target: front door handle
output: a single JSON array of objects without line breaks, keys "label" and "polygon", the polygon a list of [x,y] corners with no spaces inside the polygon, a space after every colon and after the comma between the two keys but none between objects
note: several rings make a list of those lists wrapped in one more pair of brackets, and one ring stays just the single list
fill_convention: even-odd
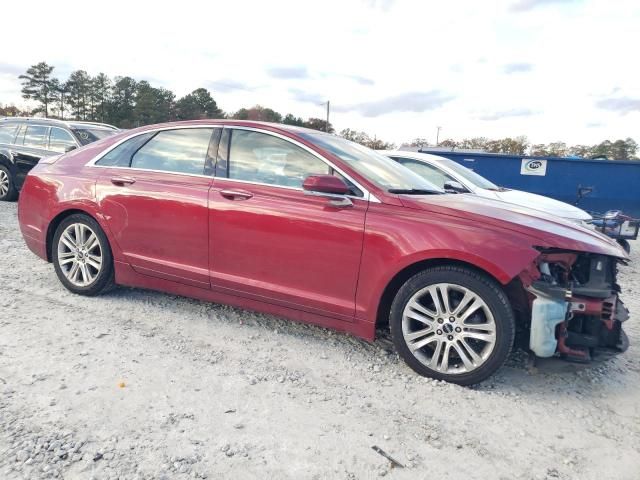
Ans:
[{"label": "front door handle", "polygon": [[115,185],[120,186],[130,185],[135,183],[135,179],[130,177],[118,176],[111,178],[111,183]]},{"label": "front door handle", "polygon": [[235,200],[246,200],[252,198],[253,194],[249,192],[242,190],[225,189],[219,191],[220,195],[228,199]]}]

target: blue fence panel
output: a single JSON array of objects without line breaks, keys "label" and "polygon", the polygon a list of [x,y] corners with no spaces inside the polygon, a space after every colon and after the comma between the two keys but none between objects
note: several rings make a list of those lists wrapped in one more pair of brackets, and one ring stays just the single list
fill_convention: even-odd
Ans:
[{"label": "blue fence panel", "polygon": [[[640,161],[617,161],[546,157],[517,156],[500,154],[474,153],[455,152],[423,149],[422,153],[429,153],[449,158],[475,171],[498,185],[548,196],[580,207],[590,212],[602,213],[612,209],[619,209],[632,216],[640,217]],[[536,168],[528,170],[526,174],[521,173],[523,161],[536,167],[536,161],[541,161],[538,169],[546,165],[545,175],[534,175]],[[581,187],[593,189],[578,201],[578,192]]]}]

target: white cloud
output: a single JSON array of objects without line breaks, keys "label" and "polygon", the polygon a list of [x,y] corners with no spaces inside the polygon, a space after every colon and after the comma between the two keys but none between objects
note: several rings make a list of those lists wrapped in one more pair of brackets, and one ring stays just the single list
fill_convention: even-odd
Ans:
[{"label": "white cloud", "polygon": [[515,12],[523,12],[531,10],[540,7],[548,5],[561,4],[567,4],[575,2],[577,0],[518,0],[513,2],[510,9]]},{"label": "white cloud", "polygon": [[501,120],[506,118],[519,117],[526,117],[538,114],[538,112],[531,110],[527,108],[514,108],[509,110],[503,111],[498,111],[487,113],[481,114],[476,117],[481,120],[492,121]]},{"label": "white cloud", "polygon": [[504,73],[509,74],[518,73],[522,73],[531,72],[535,66],[529,63],[509,63],[511,64],[506,64],[503,68]]},{"label": "white cloud", "polygon": [[428,92],[409,92],[377,100],[363,102],[351,105],[341,105],[336,110],[340,112],[345,112],[356,111],[366,117],[377,117],[385,114],[399,112],[423,112],[437,109],[454,98],[442,92],[435,90]]},{"label": "white cloud", "polygon": [[617,112],[624,115],[633,112],[640,112],[640,98],[618,97],[620,98],[606,98],[601,100],[597,102],[597,106],[602,109]]},{"label": "white cloud", "polygon": [[201,86],[211,89],[218,104],[227,112],[261,103],[284,114],[324,117],[322,102],[329,100],[334,108],[331,120],[338,129],[351,127],[396,142],[422,137],[434,139],[437,126],[443,126],[441,137],[528,135],[535,144],[561,139],[571,143],[593,143],[605,138],[636,137],[640,112],[623,99],[640,99],[637,79],[640,68],[628,54],[631,46],[640,44],[640,4],[635,0],[604,1],[502,0],[493,1],[423,2],[404,0],[328,0],[324,2],[274,1],[199,2],[188,0],[169,6],[119,0],[110,0],[109,6],[37,0],[28,3],[10,2],[3,6],[3,18],[29,18],[28,35],[22,22],[4,22],[3,37],[21,40],[4,49],[0,66],[0,103],[23,104],[17,74],[28,66],[43,60],[56,66],[56,73],[64,77],[73,69],[86,69],[90,74],[127,75],[173,90],[179,97]]}]

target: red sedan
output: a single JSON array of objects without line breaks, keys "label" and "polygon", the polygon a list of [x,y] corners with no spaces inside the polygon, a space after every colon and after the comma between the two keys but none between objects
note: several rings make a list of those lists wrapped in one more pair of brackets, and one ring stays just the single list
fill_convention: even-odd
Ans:
[{"label": "red sedan", "polygon": [[42,160],[27,177],[19,202],[19,221],[28,248],[52,264],[63,286],[80,295],[98,295],[117,285],[141,287],[262,311],[341,330],[372,340],[378,327],[389,325],[398,354],[419,374],[462,384],[472,384],[487,378],[503,364],[514,342],[516,327],[525,332],[525,346],[540,356],[559,356],[584,362],[602,350],[623,351],[628,343],[620,325],[627,315],[615,280],[617,264],[626,261],[626,253],[610,239],[579,225],[532,210],[463,194],[448,194],[392,160],[339,137],[307,129],[254,122],[202,120],[144,127],[119,134],[63,155]]}]

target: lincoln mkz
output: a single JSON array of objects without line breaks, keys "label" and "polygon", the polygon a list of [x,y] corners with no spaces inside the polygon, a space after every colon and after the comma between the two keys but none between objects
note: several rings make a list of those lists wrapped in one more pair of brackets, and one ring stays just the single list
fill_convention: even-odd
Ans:
[{"label": "lincoln mkz", "polygon": [[579,361],[626,349],[628,341],[620,325],[628,316],[616,279],[617,270],[629,257],[613,240],[575,223],[543,212],[472,195],[452,195],[385,156],[334,135],[290,126],[244,121],[204,120],[149,126],[126,131],[64,154],[41,160],[27,176],[19,200],[19,222],[24,239],[32,252],[51,263],[64,287],[81,295],[96,295],[119,285],[152,289],[274,314],[347,332],[372,341],[377,329],[389,328],[398,354],[419,374],[464,385],[481,382],[501,367],[517,338],[523,337],[523,347],[542,357],[556,356]]}]

